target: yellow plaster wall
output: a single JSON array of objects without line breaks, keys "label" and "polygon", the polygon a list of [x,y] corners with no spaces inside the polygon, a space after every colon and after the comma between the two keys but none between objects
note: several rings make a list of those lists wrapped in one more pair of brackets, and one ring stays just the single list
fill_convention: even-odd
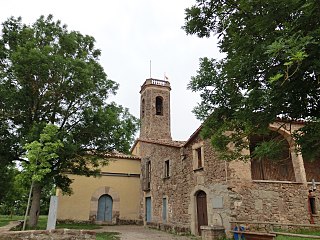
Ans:
[{"label": "yellow plaster wall", "polygon": [[[91,197],[96,191],[98,189],[102,187],[110,187],[117,193],[120,199],[120,214],[119,218],[122,219],[132,220],[139,219],[140,213],[140,177],[115,176],[87,177],[84,176],[70,175],[70,178],[74,180],[71,186],[74,193],[70,196],[64,196],[59,191],[58,196],[59,200],[58,205],[58,219],[83,220],[89,220]],[[109,164],[109,165],[102,168],[102,172],[119,173],[140,174],[140,160],[132,159],[113,159]]]},{"label": "yellow plaster wall", "polygon": [[136,156],[140,156],[140,142],[137,142],[133,149],[131,150],[131,154]]}]

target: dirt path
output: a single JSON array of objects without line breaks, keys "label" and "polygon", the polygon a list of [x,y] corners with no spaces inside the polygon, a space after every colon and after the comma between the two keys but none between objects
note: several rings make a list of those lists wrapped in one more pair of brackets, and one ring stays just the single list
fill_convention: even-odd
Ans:
[{"label": "dirt path", "polygon": [[192,240],[190,239],[196,240],[197,238],[190,236],[180,236],[153,229],[148,228],[143,226],[129,225],[117,225],[115,226],[105,226],[101,229],[95,231],[98,232],[119,232],[121,240]]}]

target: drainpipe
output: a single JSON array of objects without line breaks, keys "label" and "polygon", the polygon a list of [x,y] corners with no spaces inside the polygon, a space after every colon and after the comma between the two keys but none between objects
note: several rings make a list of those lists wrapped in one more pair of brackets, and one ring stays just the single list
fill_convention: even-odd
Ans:
[{"label": "drainpipe", "polygon": [[309,190],[308,199],[308,208],[310,216],[310,222],[311,224],[315,224],[314,219],[311,208],[310,198],[313,197],[312,194],[312,190]]}]

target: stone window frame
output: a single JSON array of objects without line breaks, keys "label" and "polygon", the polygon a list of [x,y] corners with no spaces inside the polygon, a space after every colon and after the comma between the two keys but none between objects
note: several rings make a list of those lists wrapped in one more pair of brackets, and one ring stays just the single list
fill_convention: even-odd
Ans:
[{"label": "stone window frame", "polygon": [[204,142],[200,142],[193,145],[192,144],[193,161],[193,170],[195,171],[199,170],[203,170],[204,166]]},{"label": "stone window frame", "polygon": [[164,161],[164,166],[163,171],[164,169],[163,174],[163,179],[166,179],[171,177],[171,169],[172,169],[171,165],[171,161],[168,159]]}]

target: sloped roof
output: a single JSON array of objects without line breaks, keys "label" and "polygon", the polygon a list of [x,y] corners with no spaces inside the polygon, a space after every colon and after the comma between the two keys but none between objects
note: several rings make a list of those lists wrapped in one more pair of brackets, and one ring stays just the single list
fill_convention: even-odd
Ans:
[{"label": "sloped roof", "polygon": [[134,143],[131,149],[131,151],[132,151],[138,142],[152,143],[153,144],[162,145],[171,147],[175,147],[179,148],[183,146],[185,143],[185,141],[177,141],[161,139],[149,139],[137,138]]},{"label": "sloped roof", "polygon": [[126,159],[139,160],[141,160],[141,158],[137,156],[126,154],[118,152],[113,152],[109,153],[105,153],[101,156],[109,158]]}]

